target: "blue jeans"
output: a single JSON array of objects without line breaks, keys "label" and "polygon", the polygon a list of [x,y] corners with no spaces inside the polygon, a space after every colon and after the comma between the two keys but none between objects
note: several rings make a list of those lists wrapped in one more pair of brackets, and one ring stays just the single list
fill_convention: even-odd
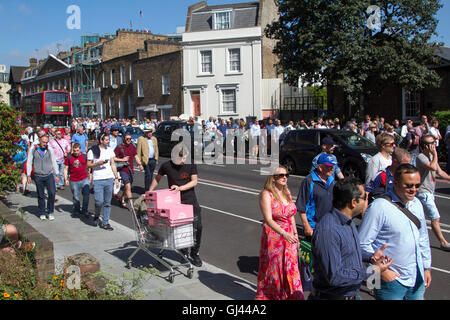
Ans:
[{"label": "blue jeans", "polygon": [[64,168],[64,161],[60,161],[62,162],[57,162],[59,172],[58,177],[59,177],[59,181],[56,185],[56,188],[58,188],[62,186],[64,186],[64,176],[63,172]]},{"label": "blue jeans", "polygon": [[102,180],[94,180],[93,183],[94,188],[95,210],[95,216],[99,218],[102,207],[103,207],[102,222],[103,227],[108,224],[111,210],[111,201],[113,193],[113,189],[114,179],[104,179]]},{"label": "blue jeans", "polygon": [[39,214],[40,216],[45,215],[45,188],[47,188],[48,197],[47,202],[47,206],[48,214],[54,214],[54,207],[56,191],[55,182],[55,176],[53,173],[47,176],[38,176],[34,175],[34,180],[36,185],[38,197],[38,202]]},{"label": "blue jeans", "polygon": [[425,287],[425,283],[422,279],[418,273],[416,283],[414,287],[408,287],[404,286],[396,280],[389,282],[381,281],[381,288],[375,291],[375,296],[377,300],[424,300]]},{"label": "blue jeans", "polygon": [[73,213],[77,215],[80,211],[80,191],[83,196],[83,201],[81,213],[83,214],[87,214],[88,213],[88,209],[90,193],[90,189],[89,178],[83,179],[85,180],[75,182],[71,181],[70,184],[71,189],[73,194]]},{"label": "blue jeans", "polygon": [[146,193],[149,189],[151,185],[153,178],[154,171],[156,167],[156,160],[154,159],[149,159],[148,164],[144,166],[145,174],[145,191]]}]

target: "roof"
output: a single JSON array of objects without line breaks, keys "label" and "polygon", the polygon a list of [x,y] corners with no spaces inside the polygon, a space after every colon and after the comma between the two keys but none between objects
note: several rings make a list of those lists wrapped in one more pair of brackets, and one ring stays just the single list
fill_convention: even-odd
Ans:
[{"label": "roof", "polygon": [[10,81],[12,81],[18,83],[20,82],[24,74],[25,70],[26,70],[30,67],[18,66],[11,66],[10,69]]},{"label": "roof", "polygon": [[193,11],[191,14],[190,24],[187,29],[191,32],[207,31],[214,30],[214,12],[231,10],[230,21],[230,29],[245,28],[254,27],[258,25],[259,2],[245,2],[247,3],[224,4],[223,5],[207,6],[207,5]]},{"label": "roof", "polygon": [[436,48],[434,54],[435,52],[435,55],[443,59],[447,60],[447,62],[450,62],[450,47],[446,47],[442,46],[443,47]]}]

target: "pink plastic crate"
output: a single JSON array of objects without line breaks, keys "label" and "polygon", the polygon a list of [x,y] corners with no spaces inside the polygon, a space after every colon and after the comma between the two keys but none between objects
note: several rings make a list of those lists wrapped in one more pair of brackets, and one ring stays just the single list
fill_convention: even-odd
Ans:
[{"label": "pink plastic crate", "polygon": [[158,212],[161,217],[166,217],[172,220],[193,219],[193,206],[191,205],[181,204],[177,204],[166,208],[158,208],[160,212]]},{"label": "pink plastic crate", "polygon": [[188,205],[177,205],[179,206],[174,206],[170,209],[156,209],[148,208],[148,222],[150,226],[177,226],[182,225],[193,222],[194,219],[192,206]]},{"label": "pink plastic crate", "polygon": [[169,189],[164,189],[162,190],[157,190],[145,193],[146,204],[148,208],[156,208],[154,209],[163,208],[167,208],[173,205],[177,204],[181,204],[180,192],[175,192]]}]

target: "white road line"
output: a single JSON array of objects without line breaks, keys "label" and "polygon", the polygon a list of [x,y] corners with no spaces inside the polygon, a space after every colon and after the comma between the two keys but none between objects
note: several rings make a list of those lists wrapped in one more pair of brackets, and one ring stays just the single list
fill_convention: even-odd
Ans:
[{"label": "white road line", "polygon": [[259,194],[259,190],[258,192],[249,191],[235,188],[226,186],[209,183],[201,181],[198,181],[199,184],[202,184],[215,187],[220,188],[226,189],[234,191],[246,193],[254,195],[258,195]]},{"label": "white road line", "polygon": [[435,267],[431,267],[431,269],[445,273],[450,274],[450,271],[441,269]]},{"label": "white road line", "polygon": [[214,211],[231,216],[242,219],[250,221],[255,223],[263,225],[262,224],[262,222],[249,218],[248,218],[234,214],[224,211],[212,208],[205,206],[201,205],[199,206],[208,210]]},{"label": "white road line", "polygon": [[450,200],[450,197],[445,196],[436,194],[433,196],[445,199]]}]

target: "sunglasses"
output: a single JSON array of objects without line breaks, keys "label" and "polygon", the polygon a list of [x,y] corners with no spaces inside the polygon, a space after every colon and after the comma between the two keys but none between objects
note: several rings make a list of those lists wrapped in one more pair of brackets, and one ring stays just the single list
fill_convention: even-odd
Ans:
[{"label": "sunglasses", "polygon": [[129,138],[124,139],[127,141],[131,141],[133,139]]},{"label": "sunglasses", "polygon": [[384,146],[395,146],[396,145],[395,141],[394,143],[385,143]]},{"label": "sunglasses", "polygon": [[272,176],[276,179],[285,178],[283,177],[288,178],[289,178],[289,174],[276,174]]},{"label": "sunglasses", "polygon": [[414,186],[417,190],[418,189],[421,187],[421,184],[404,184],[404,187],[407,189],[412,189]]}]

